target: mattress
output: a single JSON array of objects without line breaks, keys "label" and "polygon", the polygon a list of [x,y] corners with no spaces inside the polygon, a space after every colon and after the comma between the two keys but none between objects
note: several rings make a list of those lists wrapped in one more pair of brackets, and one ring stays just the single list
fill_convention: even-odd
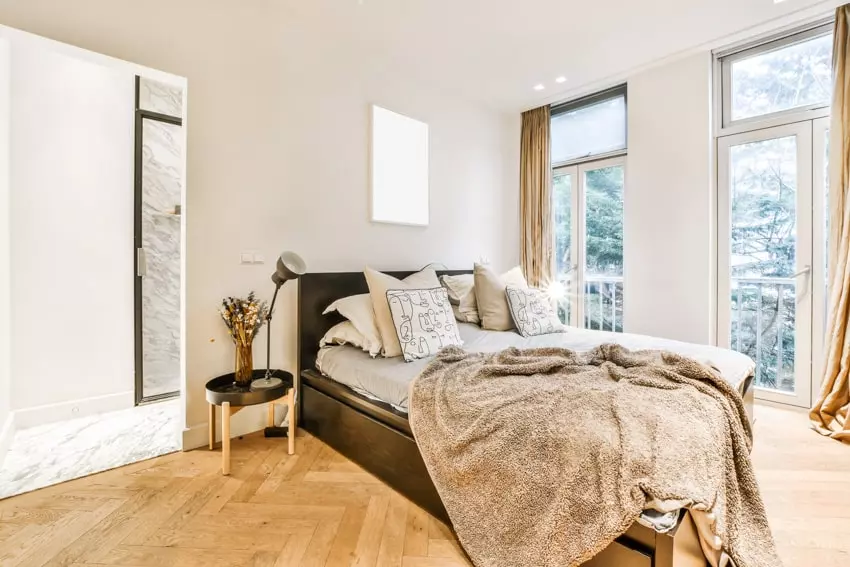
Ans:
[{"label": "mattress", "polygon": [[[502,332],[484,330],[474,324],[458,323],[464,350],[475,352],[497,352],[512,346],[519,348],[560,347],[580,351],[586,351],[605,343],[616,343],[631,349],[658,349],[671,351],[692,358],[716,368],[729,383],[743,393],[743,385],[755,368],[754,361],[745,355],[726,349],[640,335],[569,328],[568,332],[529,337],[523,337],[514,331]],[[318,370],[328,377],[371,399],[382,401],[401,411],[407,412],[408,391],[410,383],[429,364],[430,358],[407,363],[402,357],[386,358],[374,358],[357,348],[349,346],[334,346],[320,349],[316,364]]]}]

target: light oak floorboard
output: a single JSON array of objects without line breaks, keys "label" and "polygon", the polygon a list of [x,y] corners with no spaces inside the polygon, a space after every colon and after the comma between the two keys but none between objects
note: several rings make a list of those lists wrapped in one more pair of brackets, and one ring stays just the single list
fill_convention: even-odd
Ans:
[{"label": "light oak floorboard", "polygon": [[[341,566],[388,567],[462,567],[470,565],[450,528],[439,522],[351,462],[309,435],[300,436],[297,455],[287,456],[286,442],[256,434],[232,440],[232,476],[220,475],[221,451],[200,450],[170,455],[55,486],[0,502],[0,565],[38,567],[44,565],[85,566],[192,567],[198,566],[311,567]],[[778,547],[787,567],[846,567],[850,562],[850,448],[809,431],[805,413],[772,407],[757,406],[753,459]]]}]

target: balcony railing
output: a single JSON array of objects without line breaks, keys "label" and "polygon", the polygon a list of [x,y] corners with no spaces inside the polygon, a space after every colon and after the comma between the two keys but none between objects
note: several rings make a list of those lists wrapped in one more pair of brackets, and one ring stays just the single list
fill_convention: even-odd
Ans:
[{"label": "balcony railing", "polygon": [[[623,328],[623,276],[606,276],[586,276],[585,281],[583,298],[584,304],[584,328],[598,330],[622,332]],[[566,322],[570,321],[571,308],[580,298],[573,298],[572,305],[567,296],[561,303],[561,311],[562,319]],[[565,290],[569,290],[569,296],[573,295],[569,276],[564,276],[559,278]]]},{"label": "balcony railing", "polygon": [[732,306],[731,345],[733,349],[749,356],[756,362],[756,386],[794,392],[795,332],[796,283],[793,278],[753,277],[732,278]]},{"label": "balcony railing", "polygon": [[584,302],[584,327],[588,329],[622,332],[623,308],[623,276],[591,276],[587,275],[585,279]]}]

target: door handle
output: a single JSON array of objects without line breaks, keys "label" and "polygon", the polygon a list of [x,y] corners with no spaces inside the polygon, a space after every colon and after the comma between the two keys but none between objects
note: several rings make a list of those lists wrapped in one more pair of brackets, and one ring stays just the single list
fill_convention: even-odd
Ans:
[{"label": "door handle", "polygon": [[802,293],[798,294],[798,301],[809,292],[810,275],[812,270],[811,265],[806,265],[803,269],[795,273],[792,277],[796,279],[797,277],[805,275],[806,279]]},{"label": "door handle", "polygon": [[811,271],[811,266],[807,265],[804,269],[799,271],[791,277],[796,278],[803,275],[809,275]]},{"label": "door handle", "polygon": [[137,248],[136,255],[137,277],[144,278],[147,273],[147,263],[146,252],[144,248]]}]

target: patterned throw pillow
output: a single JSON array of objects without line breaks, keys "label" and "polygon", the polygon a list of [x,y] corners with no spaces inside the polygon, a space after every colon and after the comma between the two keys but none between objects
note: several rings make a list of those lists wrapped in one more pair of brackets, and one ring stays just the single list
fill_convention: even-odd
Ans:
[{"label": "patterned throw pillow", "polygon": [[386,294],[393,322],[405,361],[409,362],[434,355],[445,346],[462,344],[456,322],[446,290],[441,287],[426,289],[388,290]]},{"label": "patterned throw pillow", "polygon": [[529,288],[524,288],[508,285],[506,289],[507,300],[515,324],[521,335],[525,337],[564,332],[566,329],[560,320],[549,296],[544,290]]}]

